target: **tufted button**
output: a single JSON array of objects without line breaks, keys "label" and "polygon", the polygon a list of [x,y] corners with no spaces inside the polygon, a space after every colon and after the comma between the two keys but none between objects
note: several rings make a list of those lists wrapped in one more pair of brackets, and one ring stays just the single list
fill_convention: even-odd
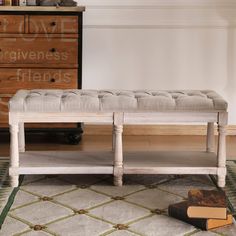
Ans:
[{"label": "tufted button", "polygon": [[26,99],[29,99],[33,97],[39,97],[43,95],[41,92],[30,92],[26,97]]},{"label": "tufted button", "polygon": [[157,90],[157,92],[153,92],[153,96],[160,96],[172,99],[172,98],[171,94],[163,91],[158,92]]},{"label": "tufted button", "polygon": [[[185,110],[186,111],[219,110],[227,110],[227,102],[222,99],[216,92],[207,90],[190,91],[174,90],[139,90],[135,91],[121,90],[76,90],[71,89],[67,90],[42,90],[38,89],[29,91],[25,90],[21,90],[15,95],[18,99],[13,99],[10,103],[10,110],[17,111],[49,111],[53,112],[68,111],[98,112],[102,111],[117,112],[140,112],[145,111],[149,112]],[[20,97],[21,102],[17,102]]]}]

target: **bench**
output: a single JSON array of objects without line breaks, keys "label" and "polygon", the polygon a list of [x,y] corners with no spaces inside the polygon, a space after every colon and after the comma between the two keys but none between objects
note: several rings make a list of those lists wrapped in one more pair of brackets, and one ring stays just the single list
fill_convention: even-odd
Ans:
[{"label": "bench", "polygon": [[[218,186],[223,187],[225,183],[226,171],[226,127],[228,118],[227,107],[227,102],[215,92],[210,90],[194,91],[179,90],[175,91],[128,91],[66,90],[19,90],[9,103],[9,121],[11,137],[10,157],[11,162],[9,171],[13,186],[18,186],[18,175],[37,174],[114,174],[114,185],[121,186],[123,174],[210,174],[218,176]],[[25,151],[24,123],[56,123],[81,123],[109,124],[113,126],[113,136],[111,150],[106,152],[94,151],[85,152],[63,151]],[[122,135],[124,125],[153,125],[161,123],[207,123],[207,133],[206,150],[191,152],[185,150],[181,152],[171,151],[123,152]],[[214,153],[214,122],[218,127],[218,138],[217,153]]]}]

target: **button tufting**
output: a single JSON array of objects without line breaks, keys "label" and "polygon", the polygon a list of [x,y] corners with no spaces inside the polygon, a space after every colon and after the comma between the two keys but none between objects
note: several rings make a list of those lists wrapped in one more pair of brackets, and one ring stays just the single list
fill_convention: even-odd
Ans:
[{"label": "button tufting", "polygon": [[182,110],[186,111],[219,110],[227,110],[227,102],[220,97],[216,92],[208,90],[195,91],[187,90],[138,90],[134,91],[122,90],[48,90],[34,90],[30,91],[24,90],[20,90],[10,102],[10,110],[15,111],[58,111],[58,112],[65,111],[73,111],[94,112],[103,111],[107,112],[126,111],[132,112],[141,111],[148,111],[152,112],[163,111],[171,111]]}]

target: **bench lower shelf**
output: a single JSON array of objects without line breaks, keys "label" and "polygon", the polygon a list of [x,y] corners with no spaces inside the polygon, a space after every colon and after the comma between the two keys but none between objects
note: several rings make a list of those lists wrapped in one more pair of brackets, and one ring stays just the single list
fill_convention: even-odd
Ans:
[{"label": "bench lower shelf", "polygon": [[124,154],[124,173],[127,174],[217,174],[217,157],[215,153],[201,152],[177,151],[162,151],[154,152],[156,151],[148,152],[131,152]]},{"label": "bench lower shelf", "polygon": [[[82,151],[78,152],[66,151],[28,151],[20,154],[20,166],[17,168],[10,168],[10,173],[21,174],[113,174],[113,152],[98,151],[96,152],[86,152]],[[124,173],[127,174],[217,174],[217,159],[215,153],[199,152],[186,152],[152,151],[146,152],[124,152]]]},{"label": "bench lower shelf", "polygon": [[113,152],[87,152],[79,151],[81,152],[67,151],[35,151],[33,152],[26,152],[20,154],[20,161],[19,174],[113,174]]}]

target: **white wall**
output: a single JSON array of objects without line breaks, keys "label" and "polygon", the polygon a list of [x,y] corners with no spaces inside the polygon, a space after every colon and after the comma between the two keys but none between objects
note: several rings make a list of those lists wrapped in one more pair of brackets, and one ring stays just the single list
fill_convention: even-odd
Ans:
[{"label": "white wall", "polygon": [[85,5],[87,9],[84,16],[83,83],[83,88],[102,89],[110,88],[115,89],[214,89],[225,97],[229,101],[230,124],[236,124],[236,1],[230,0],[79,0],[79,5]]}]

